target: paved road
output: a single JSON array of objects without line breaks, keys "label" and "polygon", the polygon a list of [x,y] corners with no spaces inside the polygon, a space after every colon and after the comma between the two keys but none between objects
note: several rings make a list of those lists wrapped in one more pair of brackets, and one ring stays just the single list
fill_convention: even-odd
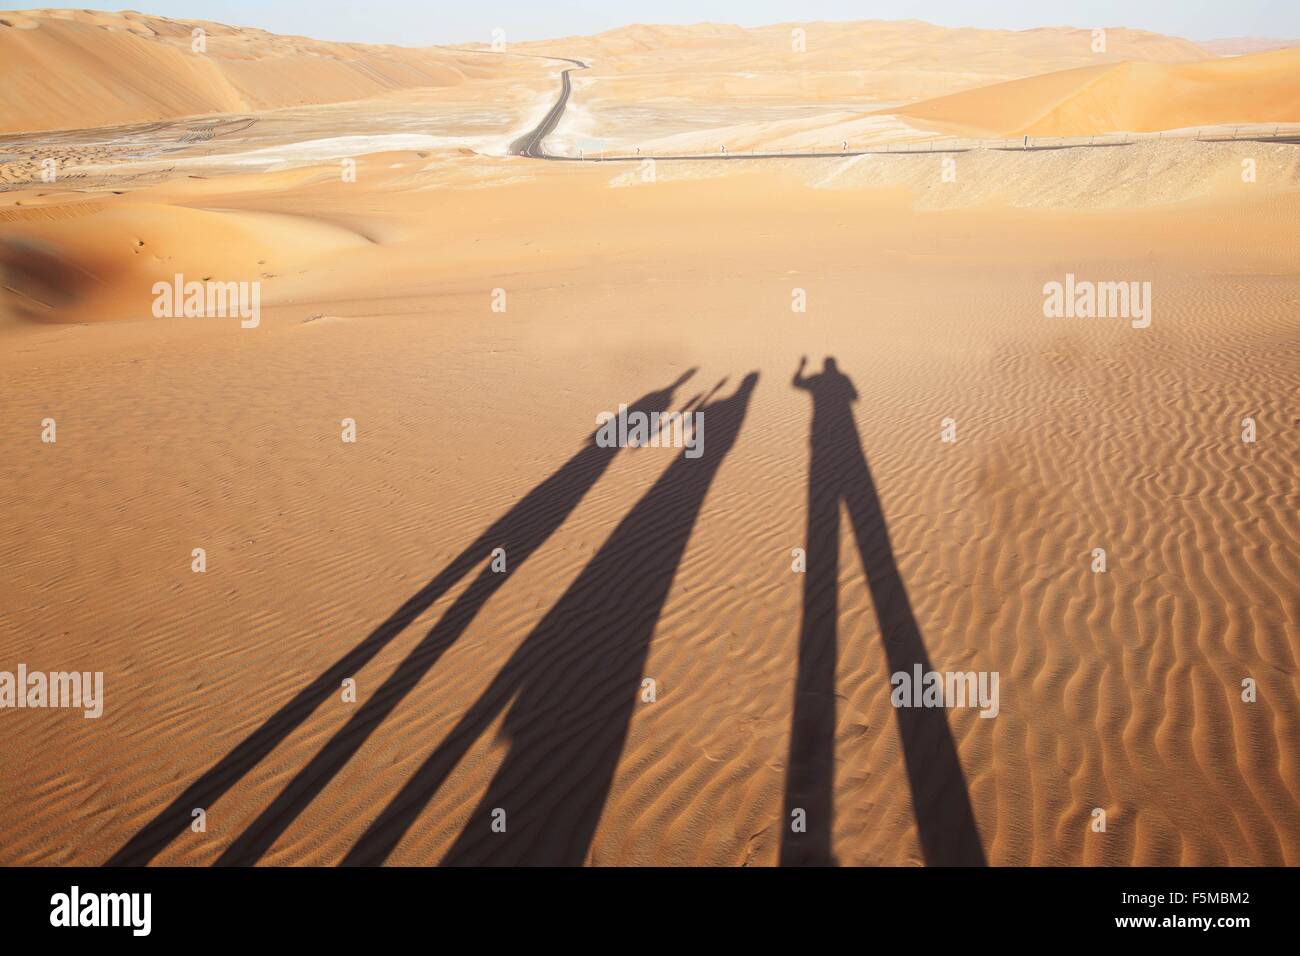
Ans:
[{"label": "paved road", "polygon": [[549,59],[558,59],[575,65],[562,71],[562,87],[558,100],[538,125],[533,130],[511,143],[509,150],[510,154],[542,159],[565,159],[568,157],[555,157],[545,152],[543,141],[550,134],[561,119],[571,91],[571,84],[569,74],[574,69],[587,69],[589,64],[573,59],[553,57]]}]

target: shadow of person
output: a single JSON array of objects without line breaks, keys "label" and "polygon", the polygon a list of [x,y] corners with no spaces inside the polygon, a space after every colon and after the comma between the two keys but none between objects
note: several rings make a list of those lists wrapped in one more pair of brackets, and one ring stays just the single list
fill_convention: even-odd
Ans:
[{"label": "shadow of person", "polygon": [[[344,859],[344,866],[383,863],[470,748],[507,707],[502,733],[510,745],[486,792],[442,861],[443,865],[578,865],[584,862],[609,791],[639,693],[653,633],[690,536],[717,471],[736,440],[759,375],[750,372],[730,397],[707,402],[700,410],[708,427],[703,456],[692,459],[680,454],[621,521],[579,575],[503,667],[489,686],[369,827]],[[505,833],[493,828],[504,811]]]},{"label": "shadow of person", "polygon": [[[412,622],[469,573],[485,564],[496,547],[505,549],[507,572],[493,573],[487,567],[382,686],[268,808],[221,857],[221,863],[254,863],[359,747],[362,742],[461,633],[488,599],[568,517],[621,450],[597,445],[594,431],[577,453],[491,525],[441,571],[345,655],[331,665],[190,786],[116,852],[107,865],[145,865],[190,825],[193,808],[209,808],[340,689],[343,679],[353,677]],[[695,373],[690,369],[665,388],[649,393],[629,407],[649,413],[668,408],[677,389]]]},{"label": "shadow of person", "polygon": [[[805,376],[802,359],[792,385],[808,392],[813,402],[808,489],[806,572],[783,821],[781,865],[833,865],[832,842],[838,602],[838,567],[841,501],[847,511],[868,583],[891,675],[919,664],[926,673],[932,669],[893,551],[879,498],[860,441],[851,406],[859,397],[850,379],[840,371],[833,357],[826,357],[821,373]],[[898,723],[923,857],[928,865],[984,865],[985,859],[956,749],[943,708],[896,708]],[[800,809],[807,829],[797,833],[790,824]]]}]

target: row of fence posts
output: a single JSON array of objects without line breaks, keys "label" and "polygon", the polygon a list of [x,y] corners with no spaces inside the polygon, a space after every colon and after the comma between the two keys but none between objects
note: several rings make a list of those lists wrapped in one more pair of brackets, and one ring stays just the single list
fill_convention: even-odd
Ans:
[{"label": "row of fence posts", "polygon": [[[1123,133],[1120,139],[1098,143],[1099,136],[1077,137],[1027,137],[1011,140],[955,139],[883,144],[878,148],[850,149],[846,141],[839,151],[796,148],[777,147],[774,151],[751,148],[748,152],[729,152],[724,145],[712,158],[752,158],[857,155],[865,154],[922,153],[968,151],[980,149],[1025,150],[1106,145],[1131,145],[1139,140]],[[657,159],[711,158],[710,154],[693,152],[641,154],[638,148],[637,153],[606,156],[603,149],[598,157],[586,156],[581,149],[577,158],[582,161],[594,162]],[[1238,140],[1241,127],[1234,127],[1231,136],[1204,136],[1204,128],[1198,128],[1194,140],[1200,142],[1225,142]],[[1283,133],[1278,123],[1271,134],[1254,137],[1261,139],[1271,139],[1300,137],[1300,128]],[[1163,140],[1165,131],[1159,131],[1156,140]]]}]

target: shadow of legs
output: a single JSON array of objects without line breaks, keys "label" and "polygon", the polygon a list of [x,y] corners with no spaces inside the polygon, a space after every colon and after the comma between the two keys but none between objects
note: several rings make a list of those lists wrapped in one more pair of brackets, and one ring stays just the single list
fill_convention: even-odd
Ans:
[{"label": "shadow of legs", "polygon": [[[894,557],[888,530],[851,410],[858,393],[830,356],[821,373],[805,376],[803,362],[794,378],[794,387],[807,390],[814,401],[810,450],[807,570],[788,771],[781,861],[783,865],[828,865],[834,862],[830,852],[833,806],[839,504],[844,501],[866,575],[891,674],[920,664],[926,672],[932,668]],[[899,729],[923,854],[928,865],[983,865],[985,861],[957,752],[943,708],[897,708]],[[801,834],[791,830],[792,812],[800,807],[807,812],[807,831]]]},{"label": "shadow of legs", "polygon": [[[385,861],[466,752],[508,704],[503,733],[510,746],[487,791],[443,861],[445,865],[470,864],[578,865],[584,861],[607,797],[637,699],[652,636],[682,556],[718,468],[736,440],[757,376],[751,373],[731,397],[709,403],[702,409],[708,428],[704,456],[694,460],[678,455],[651,489],[638,501],[461,721],[371,825],[345,859],[345,865],[379,864]],[[491,828],[497,808],[506,811],[506,832],[498,833]]]},{"label": "shadow of legs", "polygon": [[[145,865],[190,826],[193,808],[209,808],[306,720],[326,700],[338,693],[344,678],[354,676],[415,619],[471,571],[489,559],[492,549],[506,547],[510,567],[515,568],[558,528],[607,468],[619,449],[598,447],[592,439],[556,472],[531,491],[368,636],[303,689],[190,786],[114,854],[107,865]],[[663,390],[648,394],[632,406],[649,411],[667,408],[676,389],[694,373],[691,369]],[[251,834],[237,855],[223,857],[224,862],[253,862],[270,844],[265,838]],[[291,816],[284,816],[288,804],[276,803],[274,825],[281,830],[302,808],[298,805]],[[432,664],[444,647],[425,648],[422,658]],[[387,700],[396,703],[398,689],[390,678]],[[357,725],[349,723],[348,741],[357,741]],[[349,744],[341,744],[331,754],[350,753]],[[310,776],[314,781],[322,768],[317,765]],[[404,676],[409,678],[413,672],[409,667]]]}]

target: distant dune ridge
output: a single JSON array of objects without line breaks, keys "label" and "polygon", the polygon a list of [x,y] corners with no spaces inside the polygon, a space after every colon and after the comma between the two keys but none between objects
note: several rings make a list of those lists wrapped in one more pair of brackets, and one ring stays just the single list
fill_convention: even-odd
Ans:
[{"label": "distant dune ridge", "polygon": [[[529,48],[555,47],[586,56],[629,62],[641,56],[698,67],[702,62],[725,63],[737,69],[819,71],[843,68],[967,74],[970,82],[979,82],[979,77],[1026,75],[1097,61],[1139,60],[1170,63],[1209,59],[1215,56],[1191,41],[1140,30],[1117,28],[1107,30],[1105,53],[1092,52],[1092,30],[1067,27],[1015,30],[951,28],[920,21],[863,21],[843,22],[794,22],[749,28],[729,24],[633,25],[598,34],[521,44]],[[795,30],[802,31],[803,50],[794,48]]]},{"label": "distant dune ridge", "polygon": [[[902,102],[937,96],[1021,77],[1104,62],[1132,60],[1173,63],[1213,59],[1215,55],[1184,39],[1120,27],[1106,31],[1106,52],[1094,53],[1092,30],[1058,26],[1022,31],[944,27],[916,20],[788,23],[754,28],[723,24],[634,25],[591,36],[532,42],[511,47],[536,52],[565,51],[593,62],[592,77],[606,96],[628,102],[664,98],[710,101],[721,97],[811,103],[839,100]],[[654,88],[646,91],[643,84],[653,78]]]},{"label": "distant dune ridge", "polygon": [[[590,36],[511,44],[510,51],[589,58],[594,68],[581,81],[593,87],[575,105],[588,101],[608,111],[645,99],[708,102],[758,99],[799,105],[823,102],[914,103],[899,114],[980,133],[1045,134],[1120,129],[1142,130],[1227,121],[1298,119],[1296,50],[1270,60],[1239,56],[1227,62],[1192,41],[1139,30],[1107,28],[1104,51],[1094,51],[1093,30],[1065,27],[1022,30],[953,29],[913,20],[791,23],[754,28],[723,24],[633,25]],[[449,86],[537,69],[537,61],[436,48],[422,49],[321,41],[204,21],[175,20],[133,12],[34,10],[0,16],[0,57],[7,94],[0,106],[0,132],[70,129],[355,100],[397,90]],[[1220,48],[1238,51],[1265,47],[1266,41],[1250,40]],[[204,52],[192,51],[192,30],[204,30]],[[945,97],[965,92],[972,96],[948,102]]]},{"label": "distant dune ridge", "polygon": [[[6,95],[0,102],[0,132],[70,129],[149,121],[216,112],[237,112],[359,99],[393,90],[457,85],[469,79],[504,75],[520,66],[517,58],[492,58],[450,51],[320,41],[203,21],[175,20],[132,12],[110,13],[75,10],[0,11],[0,56]],[[191,50],[192,29],[203,28],[206,51],[198,55]]]},{"label": "distant dune ridge", "polygon": [[1068,136],[1090,135],[1119,130],[1142,132],[1221,124],[1300,121],[1300,49],[1290,49],[1206,62],[1171,64],[1131,62],[1093,66],[1027,78],[929,100],[890,111],[956,131],[995,136],[1027,135]]},{"label": "distant dune ridge", "polygon": [[1202,41],[1198,44],[1205,49],[1222,56],[1232,56],[1292,48],[1300,48],[1300,39],[1280,39],[1260,37],[1240,37]]}]

